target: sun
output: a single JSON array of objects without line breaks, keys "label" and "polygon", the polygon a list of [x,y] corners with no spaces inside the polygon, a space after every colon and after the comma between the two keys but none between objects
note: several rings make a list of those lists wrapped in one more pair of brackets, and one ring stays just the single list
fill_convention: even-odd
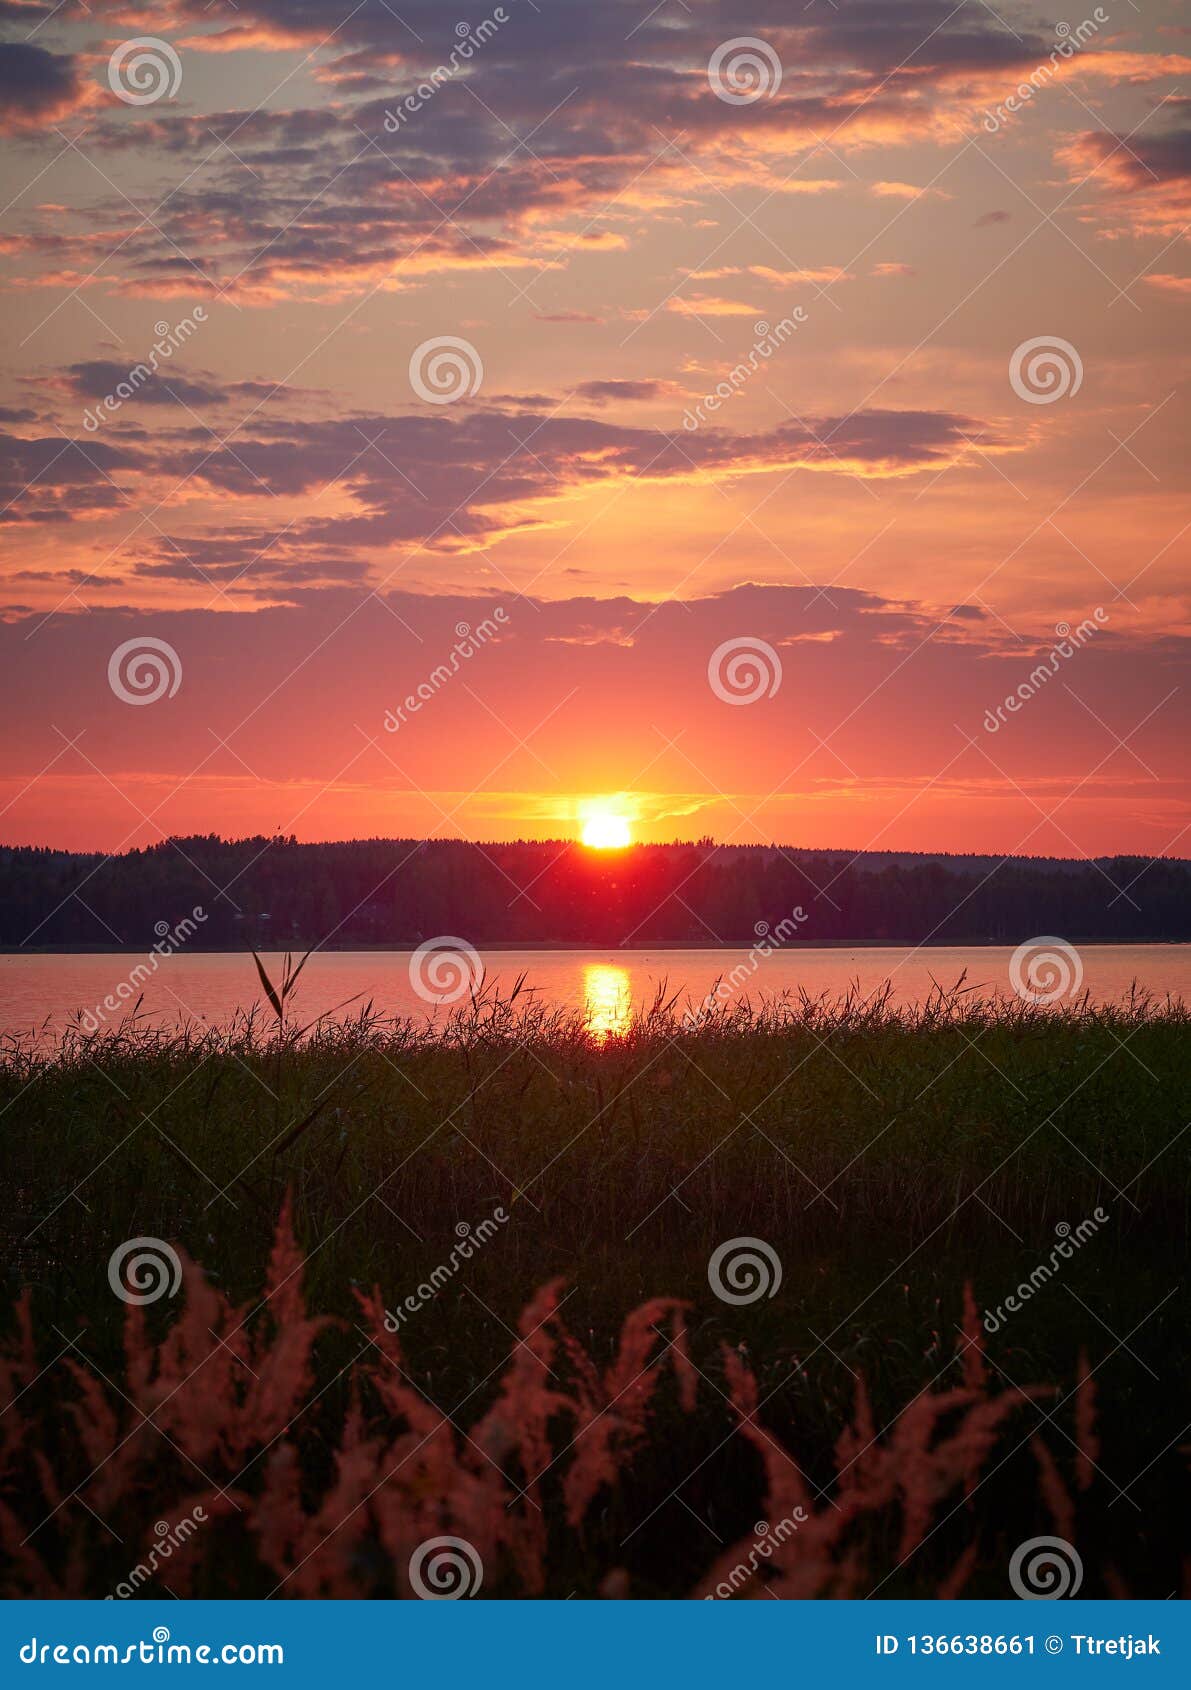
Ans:
[{"label": "sun", "polygon": [[607,806],[594,804],[588,806],[583,821],[581,839],[585,847],[602,850],[625,848],[631,844],[631,832],[628,818]]}]

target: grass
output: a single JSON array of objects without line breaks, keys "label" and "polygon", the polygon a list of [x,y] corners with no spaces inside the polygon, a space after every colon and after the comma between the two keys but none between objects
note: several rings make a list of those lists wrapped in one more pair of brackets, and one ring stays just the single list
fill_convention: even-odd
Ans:
[{"label": "grass", "polygon": [[[570,1363],[581,1348],[598,1372],[613,1366],[626,1315],[659,1296],[684,1302],[699,1404],[682,1410],[663,1356],[647,1438],[605,1477],[591,1515],[566,1532],[562,1495],[541,1498],[550,1527],[545,1593],[629,1588],[633,1594],[688,1594],[776,1495],[763,1444],[741,1420],[739,1364],[755,1379],[766,1436],[828,1497],[862,1381],[880,1434],[922,1397],[959,1385],[972,1343],[963,1339],[965,1284],[979,1309],[997,1307],[1097,1207],[1109,1218],[984,1344],[984,1390],[1012,1397],[986,1467],[1005,1465],[950,1518],[939,1467],[934,1528],[903,1558],[906,1498],[867,1511],[863,1548],[834,1544],[817,1594],[840,1593],[844,1567],[861,1564],[857,1594],[936,1594],[966,1555],[969,1594],[1007,1595],[1007,1557],[1022,1538],[1078,1524],[1087,1594],[1170,1595],[1185,1551],[1188,1346],[1185,1315],[1191,1151],[1187,1011],[1172,1004],[1050,1010],[941,992],[912,1012],[878,1001],[735,1003],[692,1033],[661,997],[622,1036],[596,1041],[575,1016],[547,1011],[526,994],[483,995],[433,1030],[362,1011],[350,1022],[302,1027],[283,983],[269,992],[272,1010],[221,1032],[164,1033],[132,1021],[115,1033],[69,1036],[52,1057],[12,1043],[0,1061],[10,1293],[28,1284],[38,1357],[48,1363],[63,1346],[116,1388],[128,1368],[126,1312],[106,1281],[110,1254],[131,1237],[167,1239],[197,1260],[230,1307],[257,1308],[287,1193],[311,1312],[335,1320],[314,1341],[310,1390],[323,1392],[294,1433],[307,1508],[343,1465],[342,1430],[357,1399],[370,1426],[389,1426],[400,1410],[358,1373],[377,1353],[357,1292],[394,1310],[498,1207],[507,1220],[399,1326],[401,1380],[471,1433],[499,1399],[521,1312],[549,1281],[563,1280]],[[778,1293],[738,1307],[713,1295],[707,1262],[721,1242],[762,1238],[782,1261]],[[202,1594],[259,1593],[269,1578],[249,1556],[217,1560],[197,1581]],[[396,1554],[378,1519],[359,1542],[355,1589],[400,1592],[401,1578],[372,1568]],[[525,1594],[529,1550],[503,1546],[493,1594]],[[39,1509],[26,1463],[8,1478],[25,1521]],[[1094,1394],[1097,1452],[1087,1490],[1089,1439],[1071,1417]],[[164,1337],[182,1298],[147,1308],[148,1338]],[[512,1450],[499,1461],[513,1495],[529,1477]],[[139,1535],[157,1519],[151,1489],[136,1500]],[[1084,1356],[1093,1384],[1076,1391]],[[577,1456],[558,1457],[560,1485]],[[1059,1493],[1080,1502],[1073,1524]]]}]

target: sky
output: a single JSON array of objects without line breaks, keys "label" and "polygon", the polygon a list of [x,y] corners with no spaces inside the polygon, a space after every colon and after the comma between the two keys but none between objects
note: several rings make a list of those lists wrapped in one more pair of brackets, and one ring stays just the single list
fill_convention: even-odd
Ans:
[{"label": "sky", "polygon": [[180,833],[565,839],[595,812],[626,818],[635,839],[1062,855],[1187,855],[1187,527],[1180,447],[1186,409],[1191,30],[1165,0],[1051,11],[983,0],[517,0],[450,7],[436,0],[172,0],[145,6],[0,0],[4,322],[0,560],[0,843],[114,851]]}]

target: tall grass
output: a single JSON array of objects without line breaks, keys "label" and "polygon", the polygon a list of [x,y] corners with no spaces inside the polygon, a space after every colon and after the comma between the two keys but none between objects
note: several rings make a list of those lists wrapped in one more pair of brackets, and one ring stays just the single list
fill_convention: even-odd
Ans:
[{"label": "tall grass", "polygon": [[[727,1007],[692,1034],[664,999],[637,1017],[623,1036],[595,1039],[577,1015],[486,992],[436,1025],[383,1017],[371,1007],[301,1028],[250,1011],[226,1028],[161,1029],[136,1021],[91,1035],[72,1030],[49,1055],[10,1040],[0,1052],[0,1105],[10,1125],[2,1148],[26,1225],[45,1249],[66,1235],[46,1213],[66,1198],[70,1238],[77,1243],[174,1226],[182,1237],[197,1214],[245,1244],[247,1273],[260,1264],[283,1191],[292,1190],[300,1227],[319,1239],[356,1203],[381,1197],[421,1233],[504,1199],[519,1206],[534,1253],[579,1234],[620,1246],[645,1231],[651,1246],[702,1248],[724,1229],[795,1229],[798,1249],[833,1242],[850,1225],[917,1230],[944,1221],[966,1190],[1032,1228],[1108,1199],[1186,1233],[1189,1166],[1184,1147],[1164,1148],[1191,1115],[1186,1009],[1145,1003],[1039,1011],[1016,1001],[977,1001],[940,992],[911,1010],[885,1000],[796,998]],[[380,1265],[387,1242],[375,1233],[352,1244]]]},{"label": "tall grass", "polygon": [[[497,1410],[521,1313],[557,1282],[568,1331],[602,1379],[616,1367],[626,1313],[663,1297],[683,1304],[697,1403],[684,1408],[669,1370],[631,1455],[576,1521],[549,1496],[542,1589],[592,1594],[606,1577],[638,1594],[694,1592],[759,1510],[785,1502],[741,1407],[754,1379],[764,1432],[790,1454],[814,1492],[828,1486],[863,1403],[877,1431],[898,1424],[924,1392],[963,1388],[961,1287],[970,1283],[976,1309],[999,1305],[1047,1254],[1057,1233],[1101,1208],[1110,1221],[987,1345],[980,1395],[1004,1395],[1000,1474],[898,1565],[904,1521],[892,1496],[825,1551],[823,1581],[792,1582],[784,1594],[827,1594],[890,1575],[884,1594],[947,1591],[963,1556],[973,1594],[1006,1595],[998,1568],[1019,1537],[1048,1529],[1077,1494],[1072,1397],[1051,1427],[1045,1415],[1076,1387],[1086,1353],[1097,1393],[1098,1470],[1078,1510],[1098,1585],[1166,1596],[1184,1544],[1188,1345],[1180,1291],[1189,1263],[1191,1073],[1184,1006],[1146,1000],[1049,1010],[940,990],[916,1009],[857,997],[729,1003],[693,1032],[664,991],[620,1035],[603,1038],[527,993],[486,990],[434,1025],[381,1016],[370,1003],[307,1026],[289,1013],[292,994],[270,981],[277,1001],[225,1028],[160,1029],[137,1019],[92,1036],[75,1027],[52,1052],[10,1039],[0,1052],[8,1290],[26,1287],[38,1366],[73,1340],[44,1383],[75,1362],[127,1390],[129,1331],[105,1276],[110,1253],[129,1237],[160,1237],[202,1263],[211,1295],[250,1311],[269,1277],[283,1207],[304,1256],[305,1298],[320,1322],[307,1359],[312,1405],[291,1442],[304,1509],[390,1446],[395,1408],[360,1370],[379,1309],[394,1307],[448,1256],[459,1230],[503,1208],[509,1223],[400,1330],[402,1385],[470,1431]],[[762,1237],[783,1262],[781,1293],[743,1308],[724,1304],[708,1286],[707,1259],[726,1238]],[[371,1515],[358,1588],[395,1591],[402,1575]],[[143,1344],[168,1344],[173,1303],[146,1310]],[[976,1404],[954,1400],[926,1440],[955,1435]],[[494,1549],[510,1595],[529,1589],[518,1555]],[[702,1552],[673,1538],[685,1506],[705,1524]],[[260,1589],[260,1555],[243,1547],[237,1577]],[[1144,1507],[1146,1532],[1111,1547]],[[198,1581],[205,1593],[223,1590],[218,1569]],[[560,1336],[568,1368],[585,1366]],[[521,1469],[497,1461],[510,1486]]]}]

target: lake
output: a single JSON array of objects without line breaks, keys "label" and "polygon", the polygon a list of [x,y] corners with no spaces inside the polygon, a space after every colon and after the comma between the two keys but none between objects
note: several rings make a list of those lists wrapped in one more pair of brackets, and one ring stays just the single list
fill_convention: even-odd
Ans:
[{"label": "lake", "polygon": [[[742,949],[490,950],[482,958],[484,983],[508,991],[521,973],[543,1003],[581,1012],[589,1028],[600,1035],[618,1031],[662,988],[696,1004],[722,980],[721,996],[755,1001],[805,989],[811,996],[839,996],[856,986],[866,996],[889,982],[898,1004],[919,1004],[937,983],[950,988],[964,975],[975,996],[1012,995],[1011,973],[1042,1001],[1066,1002],[1075,988],[1098,1002],[1121,1001],[1135,985],[1157,997],[1191,1000],[1191,945],[1090,945],[1058,950],[1039,941],[1017,958],[1010,947],[862,947],[774,949],[768,956]],[[0,1031],[51,1042],[81,1011],[89,1025],[117,1026],[143,992],[140,1014],[166,1026],[192,1021],[221,1026],[264,997],[249,953],[178,953],[155,959],[132,953],[0,955]],[[349,1016],[370,999],[384,1016],[444,1017],[481,964],[402,951],[325,951],[311,956],[297,985],[294,1014],[305,1022],[323,1015]],[[448,996],[440,1007],[418,992],[414,982]],[[267,953],[264,960],[274,979],[281,973],[281,957]]]}]

